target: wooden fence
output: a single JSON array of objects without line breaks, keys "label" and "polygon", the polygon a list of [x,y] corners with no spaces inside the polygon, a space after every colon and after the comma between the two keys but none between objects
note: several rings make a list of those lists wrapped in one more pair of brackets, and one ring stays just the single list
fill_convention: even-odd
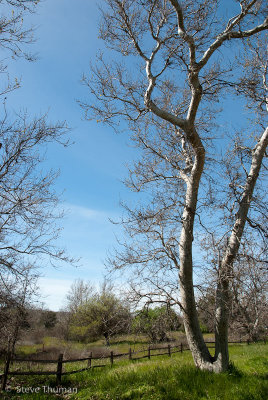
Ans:
[{"label": "wooden fence", "polygon": [[[91,352],[88,357],[76,359],[63,359],[63,354],[59,355],[58,359],[50,360],[41,360],[23,359],[12,357],[10,352],[7,354],[4,369],[4,373],[0,375],[2,378],[2,390],[5,391],[8,376],[24,376],[28,375],[32,376],[37,375],[56,375],[56,381],[57,385],[61,385],[62,376],[76,373],[88,370],[94,368],[106,367],[108,365],[113,366],[116,358],[126,358],[133,361],[147,358],[150,359],[155,356],[167,355],[170,357],[176,353],[189,350],[189,347],[181,343],[172,347],[169,343],[166,347],[156,347],[148,346],[148,348],[135,351],[130,348],[128,352],[115,354],[112,350],[109,355],[98,357],[93,357]],[[49,364],[57,364],[56,370],[50,371],[11,371],[10,366],[14,363],[26,363]],[[63,365],[67,363],[72,363],[74,362],[87,362],[87,366],[83,368],[70,371],[63,371]],[[94,360],[109,360],[109,362],[105,364],[94,364]],[[215,348],[215,342],[206,342],[209,348]],[[245,343],[250,344],[249,340],[245,342],[240,341],[230,342],[234,344]],[[141,356],[139,355],[142,353],[146,353]]]}]

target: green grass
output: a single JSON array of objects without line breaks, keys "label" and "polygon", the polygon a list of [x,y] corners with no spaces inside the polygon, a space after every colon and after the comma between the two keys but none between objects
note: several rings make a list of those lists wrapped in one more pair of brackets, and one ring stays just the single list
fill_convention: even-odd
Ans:
[{"label": "green grass", "polygon": [[[113,400],[118,399],[141,399],[194,400],[211,399],[228,400],[262,400],[268,397],[267,372],[267,347],[263,345],[232,346],[230,350],[231,356],[235,366],[230,373],[220,374],[215,374],[203,371],[199,371],[194,367],[189,351],[170,358],[160,357],[151,361],[146,361],[111,369],[105,373],[97,371],[89,377],[85,374],[83,384],[75,398],[82,399],[102,400],[107,399]],[[79,386],[79,380],[75,383]]]},{"label": "green grass", "polygon": [[[268,396],[268,365],[267,361],[268,346],[263,344],[254,344],[246,345],[230,345],[230,357],[233,363],[233,367],[228,373],[216,374],[198,370],[194,367],[190,351],[175,354],[170,358],[166,356],[155,357],[150,360],[138,361],[123,361],[115,360],[115,366],[97,369],[64,377],[62,385],[67,388],[71,387],[79,389],[77,394],[67,395],[63,398],[91,400],[128,400],[132,399],[155,400],[201,400],[205,399],[216,400],[265,400]],[[17,385],[37,387],[44,385],[55,387],[55,377],[47,378],[34,377],[28,378],[24,377],[18,382],[18,378],[16,378]],[[18,395],[14,389],[13,392],[5,395],[5,399],[54,399],[55,395],[47,395],[43,393]],[[75,370],[80,364],[69,364]],[[13,389],[15,385],[15,379],[12,383]]]}]

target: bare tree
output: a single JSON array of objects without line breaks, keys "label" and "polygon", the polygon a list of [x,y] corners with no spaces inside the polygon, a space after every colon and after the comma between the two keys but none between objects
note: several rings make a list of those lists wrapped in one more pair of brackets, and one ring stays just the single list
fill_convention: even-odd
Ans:
[{"label": "bare tree", "polygon": [[[222,178],[218,162],[220,157],[215,146],[215,119],[218,113],[217,106],[224,96],[236,94],[253,98],[259,91],[260,70],[262,84],[266,85],[267,64],[258,62],[259,69],[254,69],[255,86],[249,81],[250,65],[245,64],[245,76],[238,62],[245,42],[256,44],[256,40],[263,41],[262,32],[268,28],[266,2],[256,0],[238,1],[224,13],[216,0],[199,1],[155,0],[146,1],[108,0],[102,14],[100,34],[108,48],[116,53],[117,60],[110,64],[100,53],[97,65],[93,66],[91,76],[83,78],[97,102],[89,104],[81,102],[88,118],[95,118],[116,128],[123,120],[128,122],[128,127],[136,144],[143,150],[143,158],[132,171],[129,186],[136,191],[150,190],[150,203],[134,210],[128,207],[129,216],[125,228],[134,242],[125,244],[125,251],[117,254],[114,264],[116,268],[136,266],[140,278],[146,276],[145,295],[151,299],[158,296],[158,301],[163,301],[165,296],[181,306],[186,334],[196,366],[217,372],[226,370],[229,364],[228,343],[228,313],[233,267],[249,215],[249,210],[268,140],[268,130],[264,125],[264,121],[260,121],[248,141],[248,163],[239,163],[244,172],[244,180],[241,185],[242,175],[233,183],[236,187],[234,207],[228,218],[229,229],[217,233],[229,239],[218,261],[215,325],[216,355],[211,355],[204,341],[199,324],[194,293],[193,272],[193,239],[199,235],[193,224],[204,226],[204,214],[210,215],[210,227],[214,224],[219,211],[214,201],[222,187]],[[179,274],[180,297],[177,296],[176,285],[169,283],[169,274]],[[262,96],[261,104],[268,104]],[[142,294],[135,286],[136,293]]]},{"label": "bare tree", "polygon": [[81,279],[76,279],[72,284],[69,291],[68,292],[66,297],[67,301],[66,309],[69,313],[73,314],[77,312],[80,306],[84,304],[88,301],[90,297],[94,295],[95,291],[94,287],[88,282],[85,282]]},{"label": "bare tree", "polygon": [[42,168],[43,153],[48,143],[57,141],[62,142],[66,129],[65,124],[52,125],[47,123],[46,117],[37,118],[29,122],[26,114],[17,116],[17,120],[9,120],[6,112],[0,122],[0,141],[1,145],[0,152],[0,287],[6,298],[1,313],[7,317],[2,328],[7,330],[9,347],[13,351],[25,318],[26,309],[32,296],[32,291],[38,276],[32,265],[41,267],[44,262],[50,262],[54,265],[63,262],[74,262],[74,260],[66,254],[65,250],[57,246],[57,239],[60,233],[60,228],[57,221],[62,215],[58,207],[58,196],[54,190],[53,185],[58,173],[51,171],[43,173]]},{"label": "bare tree", "polygon": [[22,330],[28,326],[27,316],[29,307],[31,307],[36,301],[38,293],[37,280],[38,276],[35,272],[33,266],[29,266],[24,268],[23,274],[20,276],[10,274],[5,280],[4,285],[1,285],[0,294],[0,316],[1,326],[0,331],[1,335],[0,346],[0,351],[3,352],[10,351],[14,354],[16,343],[20,336]]},{"label": "bare tree", "polygon": [[0,95],[5,95],[9,92],[20,87],[20,78],[17,77],[13,78],[9,76],[8,65],[10,58],[15,59],[19,57],[23,57],[30,61],[35,60],[36,56],[26,51],[28,45],[34,43],[34,34],[35,28],[32,26],[26,26],[25,20],[27,16],[35,12],[36,7],[39,1],[25,0],[1,0],[0,3],[1,12],[0,23],[0,43],[2,51],[2,60],[0,60],[0,76],[4,78],[1,83]]},{"label": "bare tree", "polygon": [[6,351],[8,343],[9,349],[14,352],[15,345],[25,321],[27,310],[31,304],[35,289],[38,275],[34,266],[41,267],[46,263],[74,262],[72,258],[68,257],[64,249],[57,247],[57,239],[60,233],[58,220],[63,215],[59,208],[59,200],[53,186],[59,172],[48,171],[44,172],[42,163],[46,149],[49,143],[56,142],[67,145],[66,133],[68,129],[65,123],[50,124],[46,115],[29,119],[27,112],[18,114],[7,110],[6,94],[20,87],[21,83],[19,79],[10,77],[8,68],[9,60],[23,57],[30,61],[34,61],[35,56],[26,51],[28,47],[34,40],[34,28],[27,23],[27,17],[35,11],[38,1],[24,0],[0,0],[1,13],[0,22],[0,43],[2,51],[0,65],[1,88],[0,95],[4,99],[0,105],[0,283],[1,303],[0,307],[1,329],[1,335]]},{"label": "bare tree", "polygon": [[[67,146],[68,142],[65,138],[68,129],[65,123],[49,124],[47,116],[37,117],[30,120],[26,112],[18,114],[8,112],[5,99],[1,105],[0,118],[0,280],[2,285],[10,274],[18,276],[23,275],[25,271],[25,265],[33,265],[37,259],[39,263],[41,255],[53,262],[58,261],[74,261],[66,255],[64,250],[57,248],[56,241],[60,231],[56,221],[63,215],[57,208],[58,204],[58,197],[54,190],[53,185],[58,173],[51,171],[44,173],[42,169],[42,163],[47,145],[52,142],[58,142]],[[33,28],[26,26],[25,17],[29,14],[34,12],[38,1],[22,0],[1,0],[0,37],[1,46],[5,49],[5,62],[10,55],[14,58],[22,56],[33,60],[25,51],[25,47],[33,42]],[[20,83],[15,80],[15,84],[11,84],[8,77],[8,82],[4,88],[2,94],[19,87]],[[8,65],[3,65],[2,71],[8,75]]]},{"label": "bare tree", "polygon": [[52,260],[71,261],[62,249],[57,248],[56,240],[60,231],[56,221],[61,215],[57,208],[58,200],[57,196],[53,189],[53,184],[58,173],[50,172],[43,174],[41,170],[42,152],[46,144],[53,141],[61,141],[66,130],[64,124],[52,125],[47,124],[45,117],[28,122],[26,115],[18,117],[17,121],[9,121],[6,115],[0,122],[0,141],[1,145],[0,154],[1,158],[0,167],[0,257],[1,264],[0,277],[4,283],[6,272],[10,273],[19,274],[24,270],[22,259],[31,257],[33,265],[38,256],[38,262],[41,255],[47,256]]},{"label": "bare tree", "polygon": [[26,112],[18,114],[7,110],[6,94],[20,87],[21,83],[19,79],[10,77],[8,67],[11,58],[23,57],[30,61],[34,61],[35,56],[27,52],[28,45],[34,42],[34,28],[27,23],[27,17],[34,12],[39,1],[23,0],[0,0],[1,13],[0,22],[0,37],[1,53],[0,70],[1,84],[0,95],[3,99],[0,105],[0,297],[1,345],[6,352],[7,348],[14,352],[15,345],[26,322],[27,312],[32,305],[33,298],[36,293],[36,281],[38,277],[35,267],[41,267],[46,263],[74,262],[72,258],[68,257],[64,249],[57,247],[57,240],[60,230],[57,223],[62,214],[58,207],[59,199],[53,187],[58,172],[48,171],[44,172],[42,163],[47,146],[50,142],[56,142],[67,145],[66,134],[68,129],[65,123],[50,124],[46,115],[30,119]]},{"label": "bare tree", "polygon": [[0,3],[1,8],[0,29],[0,39],[1,47],[8,50],[12,55],[14,57],[18,57],[22,56],[31,59],[29,55],[25,51],[25,45],[33,43],[34,39],[34,28],[31,26],[27,27],[24,20],[27,15],[35,12],[36,7],[39,1],[25,0],[1,0]]}]

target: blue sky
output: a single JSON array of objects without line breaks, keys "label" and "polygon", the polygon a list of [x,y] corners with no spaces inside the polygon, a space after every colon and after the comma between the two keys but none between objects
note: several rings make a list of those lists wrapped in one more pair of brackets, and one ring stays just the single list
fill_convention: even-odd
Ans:
[{"label": "blue sky", "polygon": [[72,2],[68,0],[45,0],[38,5],[38,12],[26,20],[37,26],[36,35],[38,41],[27,50],[38,53],[38,60],[30,63],[23,59],[8,62],[10,77],[22,78],[22,87],[8,96],[8,107],[16,111],[27,109],[31,116],[38,115],[48,112],[50,122],[65,120],[72,129],[70,139],[75,143],[67,149],[55,144],[48,148],[45,166],[49,168],[60,169],[61,173],[56,183],[56,191],[62,194],[63,207],[67,210],[67,215],[62,221],[63,230],[61,242],[72,256],[81,257],[79,269],[69,266],[57,269],[47,266],[42,266],[41,271],[40,288],[44,303],[53,310],[59,309],[63,304],[64,297],[74,279],[81,278],[96,283],[102,279],[104,272],[103,262],[109,249],[116,245],[115,234],[120,235],[120,229],[109,222],[109,218],[118,218],[121,213],[118,201],[132,196],[120,181],[127,175],[126,163],[134,158],[137,151],[129,146],[127,135],[116,135],[113,131],[93,122],[83,121],[83,112],[75,100],[80,99],[89,99],[89,93],[80,81],[83,73],[87,71],[90,61],[94,61],[96,51],[103,45],[98,38],[97,22],[100,15],[95,1],[76,0]]}]

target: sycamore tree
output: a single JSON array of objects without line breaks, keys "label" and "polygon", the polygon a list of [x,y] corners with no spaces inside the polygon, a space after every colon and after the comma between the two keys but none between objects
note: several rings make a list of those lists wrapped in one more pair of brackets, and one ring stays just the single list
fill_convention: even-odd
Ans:
[{"label": "sycamore tree", "polygon": [[[126,205],[126,216],[123,221],[128,238],[111,262],[116,269],[133,267],[135,271],[131,286],[136,297],[146,298],[148,302],[168,300],[171,305],[176,304],[181,308],[187,340],[197,367],[217,372],[226,370],[229,365],[228,340],[228,327],[230,295],[234,264],[245,232],[254,230],[254,234],[263,234],[261,223],[264,217],[253,190],[262,191],[258,182],[268,140],[268,130],[265,125],[267,61],[263,44],[268,26],[266,1],[249,0],[224,2],[216,0],[147,0],[105,0],[103,4],[100,35],[107,47],[107,55],[101,52],[89,75],[83,78],[95,101],[81,103],[87,118],[94,118],[117,129],[124,129],[132,133],[132,139],[142,152],[142,157],[131,170],[127,185],[134,191],[147,193],[140,205],[133,207]],[[199,322],[195,297],[194,266],[206,269],[206,265],[199,265],[193,258],[201,242],[206,240],[208,234],[213,241],[214,248],[218,248],[217,261],[216,303],[214,313],[215,337],[215,355],[211,354],[204,341]],[[248,98],[248,113],[235,121],[241,128],[228,125],[230,117],[223,112],[229,101],[245,106]]]}]

